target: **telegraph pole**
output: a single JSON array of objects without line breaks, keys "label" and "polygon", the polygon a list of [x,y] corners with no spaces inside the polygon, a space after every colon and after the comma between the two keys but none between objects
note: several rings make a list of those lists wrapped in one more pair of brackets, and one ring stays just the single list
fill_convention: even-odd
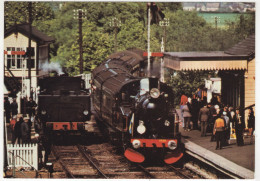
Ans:
[{"label": "telegraph pole", "polygon": [[83,53],[82,38],[82,27],[83,19],[86,18],[86,10],[80,9],[76,10],[74,10],[74,19],[78,19],[79,31],[79,52],[80,56],[79,60],[80,74],[83,74]]},{"label": "telegraph pole", "polygon": [[169,18],[164,18],[163,20],[159,22],[159,25],[163,27],[164,29],[164,50],[166,50],[166,27],[169,26],[170,22],[169,24]]},{"label": "telegraph pole", "polygon": [[147,70],[148,77],[150,77],[150,53],[151,55],[150,50],[150,22],[151,24],[150,19],[150,14],[151,10],[150,8],[151,4],[149,4],[148,7],[148,23],[147,38],[147,57],[148,61]]},{"label": "telegraph pole", "polygon": [[114,28],[115,30],[114,29],[115,35],[115,37],[114,42],[115,40],[114,45],[114,52],[118,51],[117,50],[117,37],[118,29],[121,25],[121,21],[115,17],[116,18],[111,18],[113,19],[109,22],[110,26]]}]

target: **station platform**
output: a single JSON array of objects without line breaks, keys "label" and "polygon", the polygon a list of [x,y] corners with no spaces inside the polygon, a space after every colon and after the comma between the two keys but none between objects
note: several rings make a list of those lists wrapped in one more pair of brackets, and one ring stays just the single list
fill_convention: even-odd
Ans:
[{"label": "station platform", "polygon": [[250,140],[251,138],[244,136],[244,146],[237,146],[236,141],[237,140],[233,140],[228,146],[224,146],[221,150],[216,150],[216,141],[211,142],[212,133],[207,133],[206,137],[201,137],[201,132],[198,130],[185,131],[180,124],[179,126],[179,130],[182,136],[182,140],[185,145],[186,149],[202,157],[220,167],[243,178],[250,179],[254,179],[255,163],[255,141],[251,145]]}]

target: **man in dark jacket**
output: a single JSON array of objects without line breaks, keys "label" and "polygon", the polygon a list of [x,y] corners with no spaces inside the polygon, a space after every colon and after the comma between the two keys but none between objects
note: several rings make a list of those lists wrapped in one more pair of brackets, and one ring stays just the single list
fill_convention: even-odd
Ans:
[{"label": "man in dark jacket", "polygon": [[198,118],[200,109],[198,101],[195,97],[192,99],[191,108],[192,106],[191,112],[192,116],[193,128],[194,130],[198,129]]},{"label": "man in dark jacket", "polygon": [[24,120],[24,121],[21,125],[21,131],[22,139],[23,143],[29,143],[30,141],[30,131],[28,123],[29,119],[29,117],[25,117]]},{"label": "man in dark jacket", "polygon": [[243,132],[245,128],[245,123],[242,119],[241,113],[240,112],[240,108],[237,108],[236,111],[236,115],[234,116],[235,128],[236,135],[237,141],[237,145],[239,146],[243,146],[244,144],[243,136]]},{"label": "man in dark jacket", "polygon": [[208,108],[207,109],[207,105],[204,105],[204,107],[200,109],[199,114],[199,120],[201,124],[201,137],[206,136],[206,130],[208,123],[210,115],[210,112]]},{"label": "man in dark jacket", "polygon": [[27,113],[29,114],[30,120],[31,118],[31,117],[35,115],[35,110],[37,106],[36,102],[31,98],[33,97],[30,97],[28,102],[27,103]]},{"label": "man in dark jacket", "polygon": [[18,113],[18,105],[16,101],[16,98],[13,98],[13,103],[12,101],[11,106],[12,116],[19,114]]}]

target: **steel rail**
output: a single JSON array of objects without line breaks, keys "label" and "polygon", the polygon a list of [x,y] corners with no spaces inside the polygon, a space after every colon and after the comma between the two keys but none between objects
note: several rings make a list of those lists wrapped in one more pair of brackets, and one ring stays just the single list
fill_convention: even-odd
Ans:
[{"label": "steel rail", "polygon": [[173,166],[171,165],[165,165],[175,171],[175,173],[176,173],[180,176],[184,177],[186,179],[191,179],[193,178],[183,173]]},{"label": "steel rail", "polygon": [[136,166],[142,170],[148,177],[153,178],[157,178],[155,176],[151,174],[148,170],[141,165],[140,164],[136,164]]},{"label": "steel rail", "polygon": [[65,165],[62,160],[59,159],[59,156],[54,146],[53,145],[52,150],[53,151],[55,158],[56,156],[56,159],[60,165],[61,165],[63,170],[65,171],[66,175],[70,178],[75,178],[75,177],[69,170]]},{"label": "steel rail", "polygon": [[109,179],[109,177],[103,173],[103,172],[95,163],[91,157],[91,156],[86,153],[86,151],[87,149],[82,147],[81,145],[77,145],[78,150],[79,150],[83,157],[89,161],[89,164],[90,162],[92,166],[98,171],[101,176],[107,179]]}]

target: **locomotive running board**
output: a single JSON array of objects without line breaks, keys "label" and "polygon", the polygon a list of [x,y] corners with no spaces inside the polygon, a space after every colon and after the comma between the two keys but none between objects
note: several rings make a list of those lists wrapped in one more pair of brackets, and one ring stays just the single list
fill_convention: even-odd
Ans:
[{"label": "locomotive running board", "polygon": [[124,156],[129,160],[133,162],[140,163],[142,163],[145,159],[145,157],[140,153],[130,148],[127,148],[125,151]]},{"label": "locomotive running board", "polygon": [[172,164],[176,162],[182,158],[183,154],[184,153],[179,150],[181,149],[176,150],[176,152],[172,153],[171,153],[165,156],[164,162],[167,164]]}]

